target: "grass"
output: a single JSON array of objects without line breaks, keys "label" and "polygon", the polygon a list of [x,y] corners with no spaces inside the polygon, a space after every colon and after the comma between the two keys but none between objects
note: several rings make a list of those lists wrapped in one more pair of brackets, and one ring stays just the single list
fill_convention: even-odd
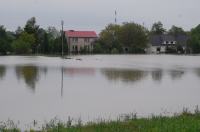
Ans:
[{"label": "grass", "polygon": [[[175,114],[175,115],[171,117],[161,116],[152,116],[149,118],[139,118],[138,119],[136,115],[132,115],[126,116],[127,117],[122,120],[114,121],[102,121],[98,123],[92,123],[92,122],[85,125],[82,125],[81,121],[80,121],[75,125],[71,125],[71,120],[70,120],[66,123],[57,122],[52,121],[46,124],[41,131],[42,132],[200,132],[200,113],[198,109],[198,107],[193,114],[186,109],[185,108],[181,114]],[[15,128],[13,129],[0,129],[0,132],[16,132],[20,131],[19,129]],[[35,131],[33,130],[29,130],[33,132]]]}]

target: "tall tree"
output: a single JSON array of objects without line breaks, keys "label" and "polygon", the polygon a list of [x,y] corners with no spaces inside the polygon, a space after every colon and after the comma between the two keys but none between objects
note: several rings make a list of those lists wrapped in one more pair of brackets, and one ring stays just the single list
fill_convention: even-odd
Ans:
[{"label": "tall tree", "polygon": [[26,23],[25,28],[24,26],[24,31],[30,34],[36,34],[39,28],[39,25],[36,25],[36,18],[34,17],[30,18]]},{"label": "tall tree", "polygon": [[156,35],[161,35],[165,33],[166,31],[166,29],[164,29],[163,25],[160,21],[153,24],[153,25],[150,33]]},{"label": "tall tree", "polygon": [[40,42],[38,33],[39,31],[39,25],[36,24],[36,18],[34,17],[30,18],[26,23],[25,28],[24,26],[24,31],[28,33],[29,34],[33,34],[35,38],[35,43],[31,45],[32,49],[32,53],[36,53],[38,46]]}]

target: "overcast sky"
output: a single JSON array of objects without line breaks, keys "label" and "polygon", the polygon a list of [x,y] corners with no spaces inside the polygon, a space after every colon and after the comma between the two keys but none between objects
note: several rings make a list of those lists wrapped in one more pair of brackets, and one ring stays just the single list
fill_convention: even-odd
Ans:
[{"label": "overcast sky", "polygon": [[32,17],[36,17],[38,23],[41,27],[45,28],[49,26],[55,26],[56,28],[60,28],[60,21],[63,19],[65,23],[64,27],[66,31],[67,29],[83,30],[94,30],[98,32],[102,30],[108,23],[114,23],[114,13],[117,9],[117,18],[119,24],[123,22],[129,22],[133,21],[138,23],[143,24],[143,22],[146,27],[150,28],[153,23],[157,21],[161,21],[167,29],[173,25],[182,26],[186,31],[199,24],[200,24],[200,0],[0,0],[0,25],[4,25],[7,29],[12,31],[16,30],[17,26],[24,26],[27,20]]}]

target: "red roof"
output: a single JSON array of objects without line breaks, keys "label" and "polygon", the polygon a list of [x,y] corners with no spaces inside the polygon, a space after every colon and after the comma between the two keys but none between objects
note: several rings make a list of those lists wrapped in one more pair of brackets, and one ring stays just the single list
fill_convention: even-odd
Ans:
[{"label": "red roof", "polygon": [[69,37],[73,37],[86,38],[97,38],[97,35],[95,31],[78,31],[68,30],[70,31],[65,31],[66,36]]}]

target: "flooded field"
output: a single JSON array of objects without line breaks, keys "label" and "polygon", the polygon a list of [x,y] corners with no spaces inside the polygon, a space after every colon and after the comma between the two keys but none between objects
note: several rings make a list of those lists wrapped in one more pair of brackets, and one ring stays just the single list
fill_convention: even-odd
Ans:
[{"label": "flooded field", "polygon": [[184,107],[193,110],[196,105],[200,105],[200,56],[185,56],[163,55],[95,55],[93,56],[72,56],[71,59],[62,59],[58,57],[42,57],[20,56],[12,56],[0,57],[0,121],[6,121],[9,119],[17,122],[19,126],[29,128],[35,120],[41,124],[56,117],[57,118],[66,121],[70,115],[75,123],[80,117],[83,122],[92,121],[99,119],[115,119],[122,114],[137,113],[138,116],[145,117],[155,114],[157,115],[161,113],[169,115],[177,112],[181,112]]}]

